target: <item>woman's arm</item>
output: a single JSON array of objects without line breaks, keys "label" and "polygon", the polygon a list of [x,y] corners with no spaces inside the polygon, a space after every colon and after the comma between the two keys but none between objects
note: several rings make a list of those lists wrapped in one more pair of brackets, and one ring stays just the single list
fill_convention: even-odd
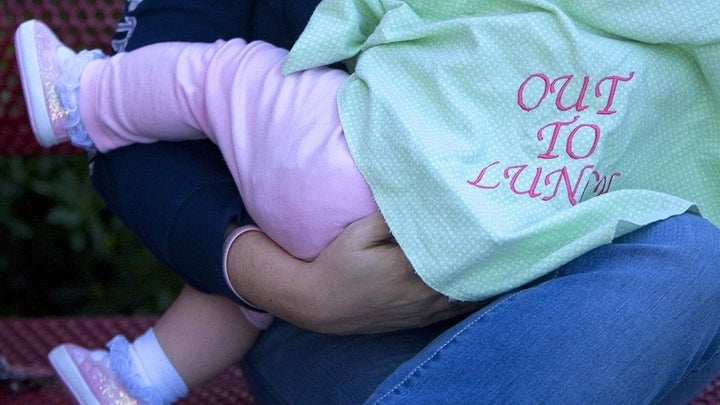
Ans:
[{"label": "woman's arm", "polygon": [[460,308],[449,308],[447,298],[431,289],[417,276],[399,247],[390,241],[389,231],[379,212],[352,224],[311,263],[304,262],[289,255],[264,234],[257,232],[248,232],[238,237],[231,248],[228,259],[228,269],[231,282],[238,292],[249,301],[275,315],[297,325],[317,332],[343,334],[381,332],[423,326],[476,309],[478,305],[464,305]]}]

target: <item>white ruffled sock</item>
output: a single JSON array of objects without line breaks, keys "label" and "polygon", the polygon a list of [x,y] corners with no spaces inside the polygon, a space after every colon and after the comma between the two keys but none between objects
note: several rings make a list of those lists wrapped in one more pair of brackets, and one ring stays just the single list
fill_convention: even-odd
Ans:
[{"label": "white ruffled sock", "polygon": [[108,57],[98,50],[83,50],[66,60],[62,68],[62,72],[55,86],[56,92],[62,106],[68,113],[68,120],[66,127],[70,141],[74,145],[82,148],[88,150],[94,149],[94,145],[81,120],[78,108],[78,98],[80,79],[83,70],[87,64],[94,60]]},{"label": "white ruffled sock", "polygon": [[110,368],[118,377],[130,394],[134,395],[141,403],[152,404],[169,404],[174,403],[188,394],[188,387],[167,357],[156,337],[151,327],[131,344],[120,334],[107,343],[110,350]]}]

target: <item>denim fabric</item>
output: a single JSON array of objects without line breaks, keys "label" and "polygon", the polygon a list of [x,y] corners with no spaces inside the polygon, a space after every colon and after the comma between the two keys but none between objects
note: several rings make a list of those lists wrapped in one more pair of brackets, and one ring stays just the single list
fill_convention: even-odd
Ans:
[{"label": "denim fabric", "polygon": [[283,323],[270,328],[245,360],[245,372],[260,403],[361,403],[369,396],[367,403],[430,404],[444,403],[553,404],[587,403],[606,404],[685,403],[720,373],[720,248],[720,230],[706,221],[690,214],[659,222],[616,240],[613,244],[595,250],[557,270],[552,279],[501,298],[436,336],[444,325],[383,335],[340,337],[313,334]]}]

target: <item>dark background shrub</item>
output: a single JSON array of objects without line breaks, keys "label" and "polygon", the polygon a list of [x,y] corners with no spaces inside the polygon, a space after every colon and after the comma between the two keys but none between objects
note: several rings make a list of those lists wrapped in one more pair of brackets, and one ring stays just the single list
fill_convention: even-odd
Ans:
[{"label": "dark background shrub", "polygon": [[165,310],[181,287],[179,281],[164,268],[105,207],[88,180],[87,160],[81,156],[44,156],[31,158],[23,157],[0,157],[0,300],[0,316],[39,316],[105,314],[156,313]]}]

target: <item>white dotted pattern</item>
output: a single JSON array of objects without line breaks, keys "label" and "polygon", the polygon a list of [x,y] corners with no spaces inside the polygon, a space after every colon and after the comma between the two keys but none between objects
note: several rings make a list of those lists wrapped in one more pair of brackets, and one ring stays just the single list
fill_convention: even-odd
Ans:
[{"label": "white dotted pattern", "polygon": [[353,156],[364,174],[391,229],[420,276],[433,288],[459,299],[482,299],[513,289],[638,226],[697,208],[717,225],[720,221],[720,4],[716,1],[664,2],[661,8],[648,1],[625,3],[607,1],[587,2],[524,0],[438,2],[433,0],[403,1],[327,0],[319,7],[304,35],[289,55],[286,72],[356,57],[355,71],[338,95],[341,117]]}]

